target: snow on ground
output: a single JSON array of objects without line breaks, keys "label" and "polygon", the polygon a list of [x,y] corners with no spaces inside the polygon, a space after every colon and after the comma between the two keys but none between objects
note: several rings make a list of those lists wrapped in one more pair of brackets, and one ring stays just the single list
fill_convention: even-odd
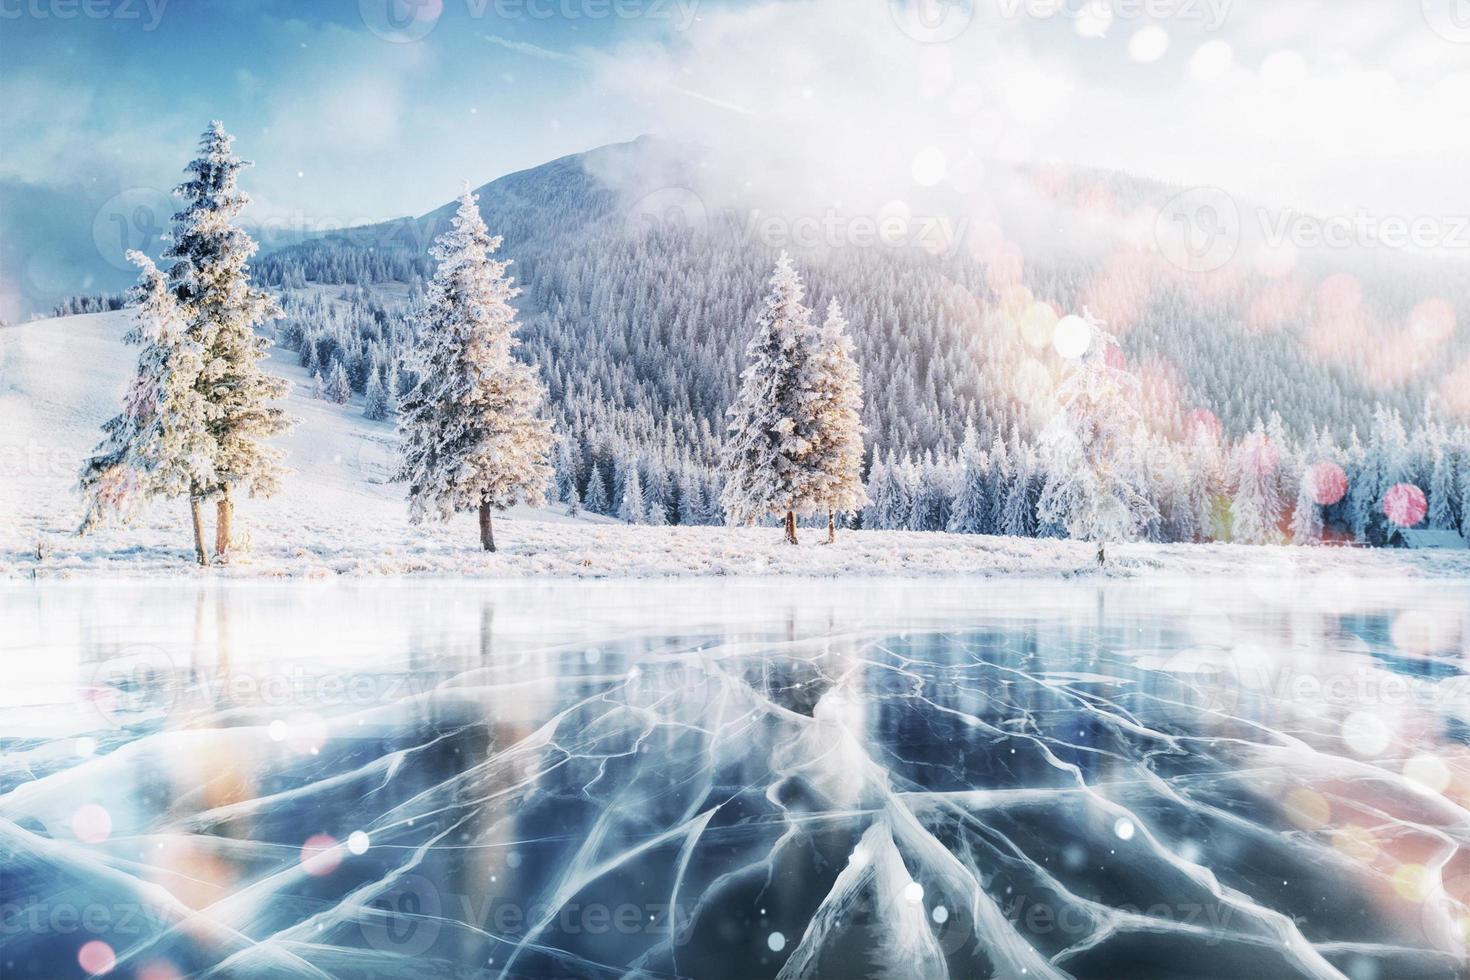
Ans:
[{"label": "snow on ground", "polygon": [[[342,407],[311,397],[309,380],[290,352],[276,350],[267,367],[295,383],[286,407],[301,423],[281,441],[291,471],[276,498],[240,502],[236,531],[249,535],[249,548],[226,567],[196,568],[184,503],[159,504],[137,526],[78,538],[74,533],[81,508],[74,486],[78,467],[100,438],[100,424],[115,412],[135,354],[121,343],[129,315],[115,312],[38,321],[0,331],[0,578],[180,575],[250,577],[431,574],[480,577],[726,575],[957,575],[1061,576],[1098,574],[1093,547],[1084,543],[906,532],[841,532],[836,546],[821,545],[825,532],[808,528],[799,549],[783,544],[779,529],[669,528],[628,527],[597,516],[568,517],[562,508],[512,510],[496,520],[498,554],[481,553],[473,515],[462,515],[446,526],[411,527],[401,486],[386,481],[393,462],[394,427],[362,418],[360,400]],[[1114,548],[1110,576],[1148,573],[1302,575],[1344,570],[1362,576],[1470,576],[1470,552],[1409,552],[1348,549],[1253,548],[1225,545],[1133,545]]]}]

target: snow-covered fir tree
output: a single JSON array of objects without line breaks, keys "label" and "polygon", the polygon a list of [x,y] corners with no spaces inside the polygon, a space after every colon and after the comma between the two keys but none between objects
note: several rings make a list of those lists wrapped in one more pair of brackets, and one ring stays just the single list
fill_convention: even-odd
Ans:
[{"label": "snow-covered fir tree", "polygon": [[455,512],[478,510],[482,549],[495,551],[492,512],[520,502],[540,507],[552,474],[547,459],[552,443],[551,424],[538,415],[545,393],[533,367],[516,359],[516,315],[510,301],[518,292],[506,274],[507,262],[492,258],[502,239],[490,236],[471,192],[465,191],[449,230],[438,238],[430,254],[439,262],[428,291],[417,361],[419,380],[399,411],[403,439],[400,477],[407,480],[411,520],[447,519]]},{"label": "snow-covered fir tree", "polygon": [[911,515],[908,525],[912,530],[945,531],[950,520],[955,494],[952,469],[947,465],[933,458],[932,453],[921,466],[916,465],[913,472],[915,490]]},{"label": "snow-covered fir tree", "polygon": [[282,312],[270,294],[251,285],[249,262],[258,247],[245,231],[232,223],[250,200],[237,186],[239,172],[250,164],[232,153],[233,139],[217,120],[201,135],[199,156],[185,168],[190,176],[174,190],[186,205],[173,217],[172,241],[164,256],[174,261],[168,272],[168,282],[183,311],[188,336],[202,348],[203,366],[195,386],[206,402],[209,431],[213,441],[210,491],[216,498],[216,555],[226,557],[231,544],[234,494],[242,490],[253,496],[267,496],[279,489],[282,453],[264,441],[287,430],[292,422],[273,402],[286,395],[290,385],[261,368],[271,342],[255,330]]},{"label": "snow-covered fir tree", "polygon": [[1460,530],[1463,537],[1470,539],[1470,438],[1466,438],[1465,450],[1461,455],[1458,480],[1458,493],[1461,504],[1460,515]]},{"label": "snow-covered fir tree", "polygon": [[1302,470],[1292,515],[1290,530],[1292,544],[1301,546],[1321,544],[1324,527],[1318,484],[1320,470],[1309,464]]},{"label": "snow-covered fir tree", "polygon": [[124,395],[122,411],[103,425],[105,437],[81,471],[80,484],[85,506],[81,534],[109,520],[129,523],[148,499],[189,496],[197,562],[208,564],[199,504],[213,483],[214,442],[208,426],[207,405],[196,384],[203,367],[202,348],[187,332],[183,313],[165,277],[145,255],[131,250],[127,257],[141,269],[133,326],[123,340],[139,347],[135,373]]},{"label": "snow-covered fir tree", "polygon": [[1033,481],[1035,466],[1034,453],[1027,447],[1022,447],[1021,452],[1014,454],[1013,463],[1014,474],[1005,499],[1000,527],[996,530],[1003,535],[1018,537],[1030,537],[1036,534],[1035,511],[1030,489]]},{"label": "snow-covered fir tree", "polygon": [[646,523],[651,526],[658,527],[669,525],[667,505],[660,499],[655,497],[648,500]]},{"label": "snow-covered fir tree", "polygon": [[681,525],[698,525],[708,523],[705,512],[705,505],[702,488],[692,472],[687,471],[680,477],[676,515],[677,523]]},{"label": "snow-covered fir tree", "polygon": [[1458,530],[1457,513],[1459,509],[1458,488],[1453,453],[1439,437],[1431,448],[1432,458],[1428,497],[1429,509],[1429,528],[1437,530]]},{"label": "snow-covered fir tree", "polygon": [[556,498],[563,502],[569,502],[577,490],[577,478],[576,467],[572,457],[570,439],[561,438],[557,440],[553,456],[553,467]]},{"label": "snow-covered fir tree", "polygon": [[980,446],[978,437],[973,427],[968,426],[961,450],[961,472],[947,530],[955,533],[976,534],[985,533],[990,508],[988,499],[989,487],[989,462],[987,456]]},{"label": "snow-covered fir tree", "polygon": [[848,333],[848,323],[836,298],[830,301],[824,322],[818,334],[816,397],[817,438],[814,465],[818,468],[817,505],[827,511],[828,542],[835,540],[836,515],[856,513],[868,500],[862,480],[864,426],[861,421],[863,395],[859,371],[853,356],[853,343]]},{"label": "snow-covered fir tree", "polygon": [[894,515],[907,510],[906,506],[901,506],[897,500],[898,492],[890,459],[879,458],[875,449],[873,462],[868,478],[869,503],[863,510],[863,525],[866,529],[877,530],[893,528]]},{"label": "snow-covered fir tree", "polygon": [[337,404],[345,404],[350,400],[351,388],[346,369],[341,361],[337,360],[333,365],[325,381],[324,390],[325,398]]},{"label": "snow-covered fir tree", "polygon": [[1196,425],[1191,430],[1187,449],[1188,493],[1195,531],[1194,540],[1201,541],[1221,538],[1223,478],[1219,444],[1214,433],[1206,425]]},{"label": "snow-covered fir tree", "polygon": [[627,466],[617,516],[627,524],[641,524],[647,519],[647,506],[645,502],[638,468],[636,464]]},{"label": "snow-covered fir tree", "polygon": [[1155,504],[1160,516],[1158,541],[1194,541],[1198,535],[1195,506],[1191,498],[1190,473],[1186,448],[1161,437],[1150,437],[1150,465]]},{"label": "snow-covered fir tree", "polygon": [[1158,516],[1152,504],[1140,494],[1134,482],[1141,448],[1137,443],[1139,386],[1137,379],[1113,360],[1117,357],[1116,340],[1088,313],[1091,341],[1084,354],[1072,362],[1058,390],[1059,411],[1043,432],[1039,449],[1048,475],[1038,506],[1038,520],[1064,528],[1071,537],[1099,543],[1099,562],[1105,560],[1107,541],[1130,540]]},{"label": "snow-covered fir tree", "polygon": [[804,287],[787,253],[783,252],[769,281],[770,290],[758,315],[756,329],[746,348],[746,366],[739,395],[729,410],[729,424],[721,461],[727,481],[721,499],[728,517],[736,523],[748,524],[768,515],[784,516],[786,541],[796,544],[796,519],[821,507],[822,473],[819,456],[820,424],[817,413],[821,398],[817,354],[819,346],[809,307],[803,304]]},{"label": "snow-covered fir tree", "polygon": [[610,511],[610,498],[608,488],[599,465],[594,463],[588,478],[587,487],[584,504],[586,510],[594,514],[607,515]]},{"label": "snow-covered fir tree", "polygon": [[988,477],[987,510],[984,521],[987,533],[1001,534],[1004,506],[1012,480],[1012,462],[1007,444],[998,435],[993,439],[988,455],[989,466]]},{"label": "snow-covered fir tree", "polygon": [[1232,539],[1238,543],[1260,545],[1279,542],[1283,504],[1279,491],[1280,450],[1267,433],[1263,424],[1258,421],[1254,430],[1237,447],[1232,464],[1233,495],[1230,509]]},{"label": "snow-covered fir tree", "polygon": [[395,411],[394,397],[388,388],[379,372],[375,371],[370,375],[364,397],[364,416],[375,421],[383,421],[391,417]]},{"label": "snow-covered fir tree", "polygon": [[1367,542],[1375,520],[1375,514],[1379,498],[1380,470],[1377,459],[1361,441],[1355,428],[1351,433],[1344,462],[1348,477],[1347,517],[1350,529],[1355,539],[1362,544]]}]

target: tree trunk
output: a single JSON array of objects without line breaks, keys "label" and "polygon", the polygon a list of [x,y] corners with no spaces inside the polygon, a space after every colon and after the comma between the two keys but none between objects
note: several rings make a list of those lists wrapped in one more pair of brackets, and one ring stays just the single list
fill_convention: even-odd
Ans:
[{"label": "tree trunk", "polygon": [[835,543],[835,511],[829,510],[827,531],[828,530],[827,544]]},{"label": "tree trunk", "polygon": [[226,485],[222,490],[221,495],[217,502],[217,520],[215,540],[215,555],[220,558],[226,558],[229,552],[232,532],[232,522],[233,504],[229,494],[229,489]]},{"label": "tree trunk", "polygon": [[491,507],[488,501],[482,499],[479,508],[479,517],[480,537],[483,550],[489,552],[496,552],[496,548],[493,533],[493,523]]},{"label": "tree trunk", "polygon": [[785,519],[785,539],[787,543],[794,545],[798,544],[796,532],[796,518],[793,511],[787,511]]},{"label": "tree trunk", "polygon": [[197,563],[202,566],[209,566],[209,561],[205,544],[203,524],[201,510],[201,500],[198,496],[190,495],[190,506]]}]

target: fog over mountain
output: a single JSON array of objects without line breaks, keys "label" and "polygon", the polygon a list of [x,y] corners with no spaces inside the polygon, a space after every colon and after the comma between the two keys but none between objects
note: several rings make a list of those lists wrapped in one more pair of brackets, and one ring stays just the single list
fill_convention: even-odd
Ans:
[{"label": "fog over mountain", "polygon": [[[1049,335],[1056,316],[1089,310],[1108,324],[1144,382],[1152,425],[1177,433],[1191,412],[1208,409],[1237,434],[1275,410],[1293,427],[1367,428],[1375,402],[1416,414],[1433,393],[1450,416],[1468,407],[1454,373],[1467,351],[1451,328],[1470,308],[1470,272],[1463,264],[1380,248],[1306,249],[1271,240],[1275,222],[1301,218],[1225,198],[1239,213],[1222,253],[1191,224],[1178,239],[1173,210],[1219,206],[1190,192],[1117,174],[1056,168],[990,166],[969,191],[934,190],[863,213],[813,198],[810,208],[768,207],[760,189],[777,181],[766,173],[743,194],[711,150],[646,136],[509,175],[478,188],[481,210],[522,286],[524,356],[540,365],[562,414],[643,442],[671,429],[693,452],[708,454],[734,389],[753,308],[778,251],[789,249],[807,280],[815,309],[839,298],[851,317],[867,388],[869,442],[900,451],[953,450],[969,420],[987,437],[1015,423],[1028,432],[1045,418],[1059,366]],[[363,286],[357,297],[399,312],[408,286],[431,273],[427,248],[452,211],[449,204],[421,217],[352,229],[276,250],[256,263],[260,276],[292,293],[323,283]]]}]

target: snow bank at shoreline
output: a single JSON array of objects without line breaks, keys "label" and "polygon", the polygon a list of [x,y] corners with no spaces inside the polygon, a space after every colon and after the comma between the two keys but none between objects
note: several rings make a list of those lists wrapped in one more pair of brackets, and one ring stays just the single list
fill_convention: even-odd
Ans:
[{"label": "snow bank at shoreline", "polygon": [[834,546],[822,545],[823,531],[809,530],[806,543],[794,548],[783,543],[779,529],[661,528],[520,519],[498,521],[499,553],[487,554],[478,549],[473,522],[467,517],[443,528],[411,529],[400,515],[396,524],[291,527],[252,525],[255,547],[224,565],[203,569],[194,566],[183,523],[87,537],[46,538],[42,558],[18,549],[0,551],[0,579],[129,577],[322,578],[328,577],[443,576],[483,579],[536,577],[649,578],[677,576],[908,577],[970,576],[1018,578],[1123,577],[1166,575],[1290,578],[1328,574],[1370,578],[1470,578],[1470,552],[1416,552],[1307,548],[1257,548],[1228,545],[1122,545],[1111,548],[1108,568],[1098,569],[1094,547],[1086,543],[906,532],[845,532]]}]

